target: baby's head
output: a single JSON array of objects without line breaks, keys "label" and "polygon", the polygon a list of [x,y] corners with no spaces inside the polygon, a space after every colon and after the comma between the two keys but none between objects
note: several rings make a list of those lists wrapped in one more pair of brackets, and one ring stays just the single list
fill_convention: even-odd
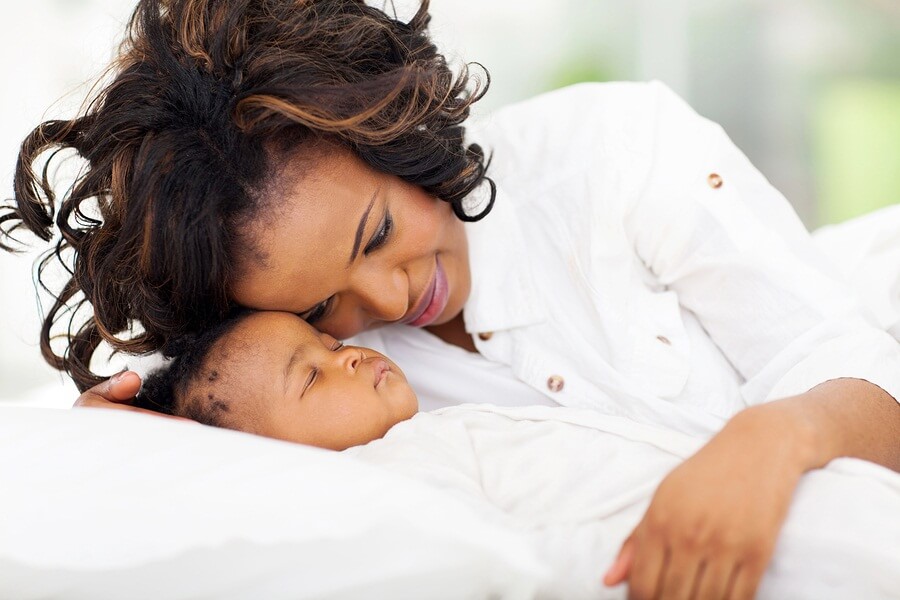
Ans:
[{"label": "baby's head", "polygon": [[413,416],[418,408],[416,396],[401,370],[386,357],[370,349],[344,345],[327,334],[321,333],[294,314],[275,312],[254,312],[240,315],[183,344],[173,362],[147,379],[137,401],[139,407],[188,418],[207,424],[330,449],[340,450],[381,438],[390,427]]}]

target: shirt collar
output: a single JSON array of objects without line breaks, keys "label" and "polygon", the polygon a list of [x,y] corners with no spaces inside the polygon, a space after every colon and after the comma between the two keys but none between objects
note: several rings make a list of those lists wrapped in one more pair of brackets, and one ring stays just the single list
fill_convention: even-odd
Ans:
[{"label": "shirt collar", "polygon": [[468,242],[471,279],[471,291],[464,308],[464,320],[467,333],[491,332],[529,325],[542,321],[545,317],[544,303],[537,290],[518,214],[502,187],[498,184],[493,209],[482,220],[465,224]]}]

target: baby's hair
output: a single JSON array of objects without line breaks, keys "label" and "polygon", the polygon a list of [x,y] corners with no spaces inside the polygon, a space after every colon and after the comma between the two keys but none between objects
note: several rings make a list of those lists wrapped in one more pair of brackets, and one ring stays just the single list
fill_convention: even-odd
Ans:
[{"label": "baby's hair", "polygon": [[[164,414],[188,418],[206,425],[234,429],[233,422],[228,416],[232,409],[231,401],[227,398],[209,391],[221,374],[215,369],[206,374],[204,366],[215,345],[253,311],[241,309],[199,335],[187,335],[170,342],[163,351],[171,360],[167,365],[155,371],[146,378],[135,402],[136,407]],[[199,386],[201,378],[205,379],[204,386]],[[188,394],[193,389],[196,393]]]},{"label": "baby's hair", "polygon": [[[359,0],[139,0],[110,81],[77,119],[42,122],[23,142],[15,171],[13,201],[0,209],[0,248],[14,251],[16,230],[29,231],[53,246],[38,265],[38,282],[56,298],[43,319],[39,343],[46,362],[68,373],[82,391],[106,379],[93,371],[91,361],[102,341],[117,351],[140,354],[157,351],[174,339],[210,328],[235,307],[229,293],[239,267],[259,252],[248,237],[249,226],[277,216],[281,168],[299,156],[308,164],[331,148],[348,149],[375,170],[399,177],[450,205],[460,220],[478,220],[490,210],[497,190],[486,174],[488,161],[479,145],[465,141],[463,122],[490,82],[471,76],[467,67],[452,68],[428,36],[428,0],[407,23]],[[52,183],[50,167],[58,150],[72,150],[86,162],[72,186]],[[48,268],[65,268],[65,283],[57,286]],[[470,193],[479,188],[490,194],[476,207]]]}]

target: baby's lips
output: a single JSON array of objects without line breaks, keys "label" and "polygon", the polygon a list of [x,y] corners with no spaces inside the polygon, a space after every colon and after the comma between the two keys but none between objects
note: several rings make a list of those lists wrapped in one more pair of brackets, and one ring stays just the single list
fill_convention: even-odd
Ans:
[{"label": "baby's lips", "polygon": [[390,372],[390,368],[385,359],[377,358],[373,360],[373,368],[374,382],[373,384],[376,388],[380,382],[385,378],[388,372]]}]

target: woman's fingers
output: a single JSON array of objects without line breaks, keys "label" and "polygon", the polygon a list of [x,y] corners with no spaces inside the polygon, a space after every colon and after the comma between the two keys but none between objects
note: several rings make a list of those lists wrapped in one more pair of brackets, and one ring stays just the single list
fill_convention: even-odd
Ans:
[{"label": "woman's fingers", "polygon": [[715,561],[707,563],[691,598],[695,600],[720,600],[725,599],[730,588],[733,583],[733,578],[736,573],[736,567],[729,561]]},{"label": "woman's fingers", "polygon": [[603,578],[603,584],[609,587],[618,585],[627,579],[632,566],[634,557],[634,543],[633,536],[630,536],[623,544],[616,559]]},{"label": "woman's fingers", "polygon": [[76,401],[74,407],[87,407],[125,410],[143,414],[183,421],[194,422],[189,419],[182,417],[164,414],[132,406],[134,400],[141,387],[141,378],[136,373],[129,371],[124,371],[82,393]]},{"label": "woman's fingers", "polygon": [[656,540],[649,540],[647,536],[637,536],[635,542],[635,554],[631,571],[628,581],[628,600],[650,600],[657,597],[661,578],[666,565],[667,553],[664,545]]},{"label": "woman's fingers", "polygon": [[678,552],[669,551],[664,571],[660,578],[660,585],[655,597],[666,599],[688,599],[698,577],[702,577],[703,563],[696,555],[684,551]]},{"label": "woman's fingers", "polygon": [[119,402],[133,400],[139,391],[141,386],[141,379],[136,373],[129,371],[125,371],[117,374],[108,380],[106,392],[108,400]]},{"label": "woman's fingers", "polygon": [[140,389],[141,379],[135,372],[126,371],[116,375],[86,391],[80,395],[75,404],[76,407],[117,407],[130,404]]},{"label": "woman's fingers", "polygon": [[752,600],[755,596],[763,574],[765,569],[746,564],[743,564],[737,571],[733,579],[733,584],[726,597],[729,600]]}]

